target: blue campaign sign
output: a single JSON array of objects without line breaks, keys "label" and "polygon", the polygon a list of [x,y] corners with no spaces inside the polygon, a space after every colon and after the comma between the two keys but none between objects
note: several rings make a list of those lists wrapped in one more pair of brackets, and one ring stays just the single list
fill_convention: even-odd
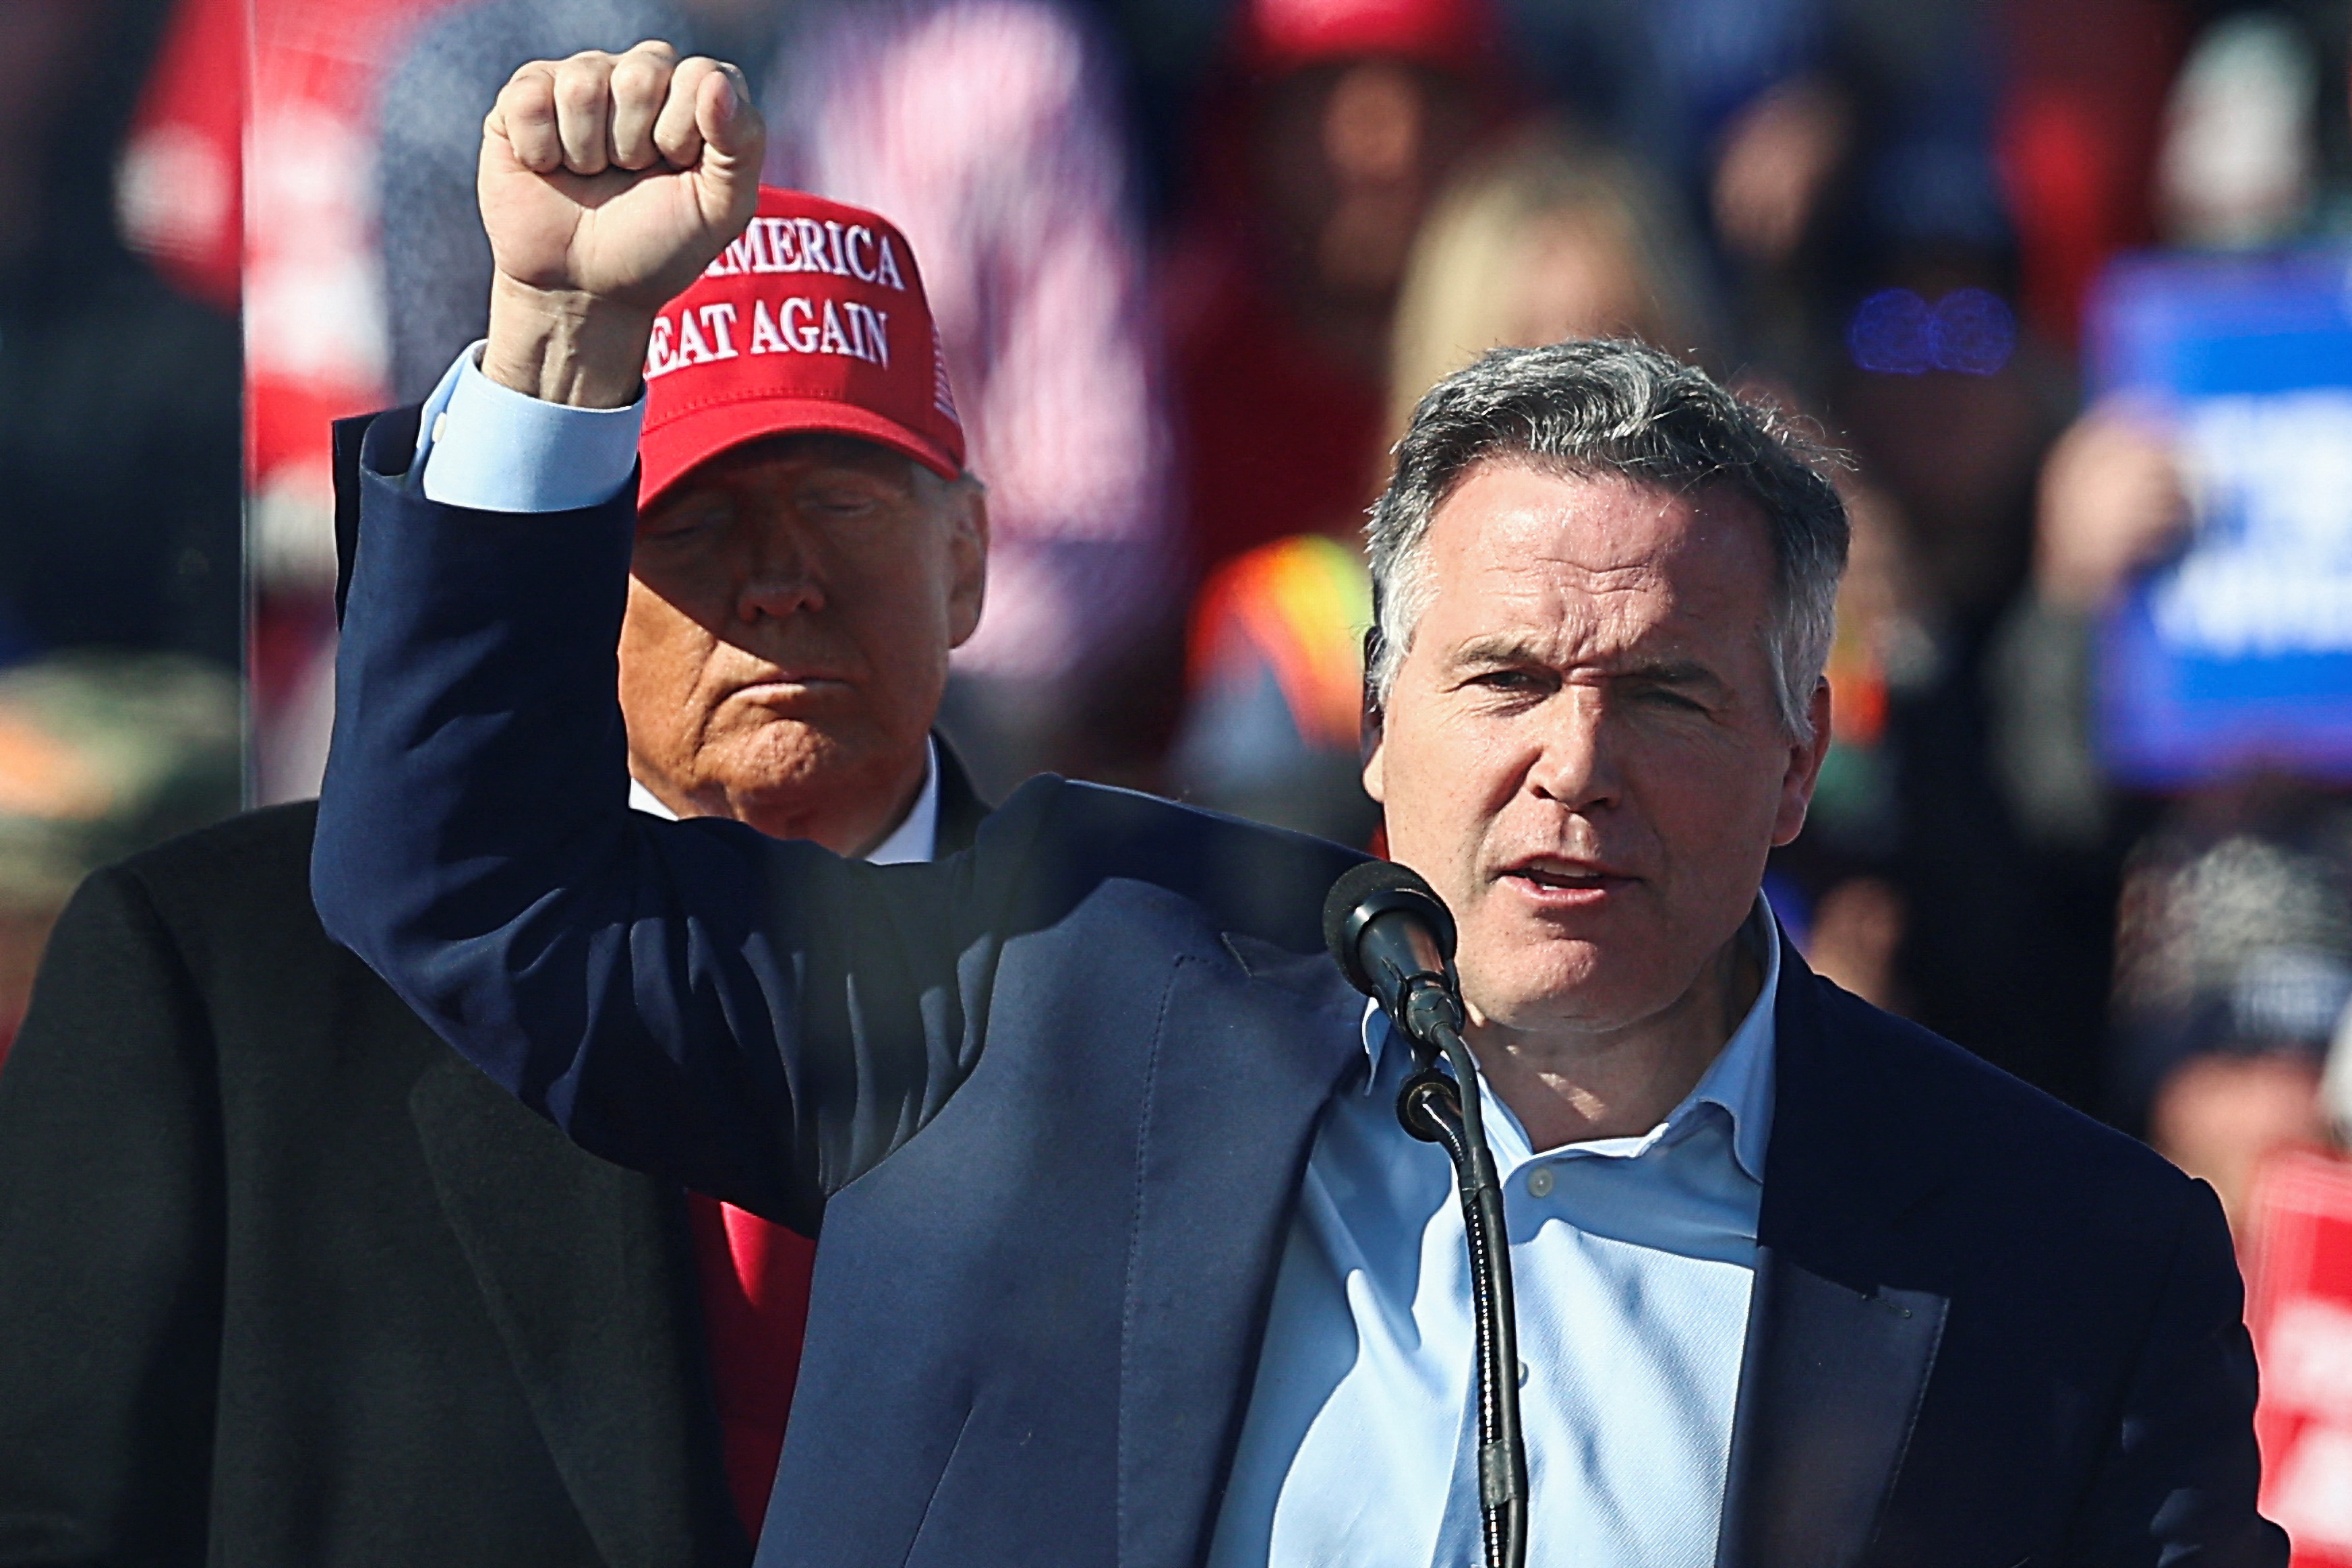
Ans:
[{"label": "blue campaign sign", "polygon": [[2112,773],[2124,783],[2158,788],[2185,787],[2258,767],[2277,767],[2318,779],[2352,781],[2352,254],[2332,249],[2254,257],[2142,256],[2117,264],[2103,281],[2090,313],[2092,369],[2102,392],[2126,392],[2159,407],[2177,430],[2196,525],[2181,554],[2137,585],[2104,629],[2099,699],[2102,752]]}]

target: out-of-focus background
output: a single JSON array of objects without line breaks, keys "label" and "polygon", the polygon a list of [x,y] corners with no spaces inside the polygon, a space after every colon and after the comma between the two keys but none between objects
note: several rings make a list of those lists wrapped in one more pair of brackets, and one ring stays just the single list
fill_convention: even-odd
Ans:
[{"label": "out-of-focus background", "polygon": [[[482,326],[489,257],[471,203],[479,114],[521,60],[659,36],[743,64],[776,127],[770,177],[886,211],[919,247],[997,529],[989,614],[956,667],[948,727],[990,789],[1050,767],[1370,844],[1379,823],[1357,780],[1359,646],[1370,603],[1356,530],[1418,394],[1485,347],[1602,333],[1643,336],[1817,425],[1845,452],[1855,544],[1832,661],[1837,736],[1810,827],[1773,866],[1771,899],[1815,967],[2139,1137],[2217,1186],[2253,1260],[2258,1318],[2297,1288],[2260,1259],[2265,1213],[2339,1176],[2352,1096],[2352,9],[2342,0],[2245,5],[2149,0],[11,0],[1,9],[0,373],[0,1051],[62,900],[89,868],[215,815],[315,789],[331,708],[331,418],[421,396]],[[2308,1563],[2352,1559],[2352,1262],[2340,1313],[2266,1406],[2267,1500]]]}]

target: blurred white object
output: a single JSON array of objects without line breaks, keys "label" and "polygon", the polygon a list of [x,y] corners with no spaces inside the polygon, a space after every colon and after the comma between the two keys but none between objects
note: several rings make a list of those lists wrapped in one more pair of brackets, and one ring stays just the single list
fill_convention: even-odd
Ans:
[{"label": "blurred white object", "polygon": [[2158,174],[2158,198],[2172,241],[2189,246],[2242,249],[2274,243],[2300,228],[2310,205],[2314,181],[2318,69],[2312,47],[2294,26],[2276,14],[2251,14],[2219,21],[2202,35],[2173,88]]},{"label": "blurred white object", "polygon": [[2322,1111],[2340,1143],[2352,1147],[2352,1004],[2347,1004],[2338,1018],[2326,1058],[2321,1086]]}]

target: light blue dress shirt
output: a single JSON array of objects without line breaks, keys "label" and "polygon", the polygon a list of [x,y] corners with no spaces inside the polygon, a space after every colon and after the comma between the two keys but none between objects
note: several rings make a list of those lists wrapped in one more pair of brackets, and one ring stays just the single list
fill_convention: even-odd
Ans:
[{"label": "light blue dress shirt", "polygon": [[[1746,1329],[1772,1096],[1773,1010],[1780,967],[1777,929],[1761,898],[1744,933],[1765,967],[1756,1003],[1691,1093],[1650,1133],[1533,1151],[1517,1117],[1480,1082],[1486,1126],[1504,1188],[1514,1270],[1531,1489],[1531,1560],[1594,1568],[1709,1568],[1715,1559]],[[1393,1108],[1411,1055],[1376,1011],[1366,1019],[1367,1082],[1334,1102],[1318,1134],[1276,1283],[1260,1367],[1210,1559],[1212,1568],[1452,1568],[1481,1562],[1472,1316],[1463,1225],[1448,1158],[1402,1132]]]},{"label": "light blue dress shirt", "polygon": [[[1781,966],[1777,927],[1761,896],[1743,935],[1765,967],[1752,1009],[1689,1095],[1647,1134],[1572,1144],[1537,1155],[1511,1111],[1480,1083],[1487,1133],[1503,1181],[1516,1281],[1534,1560],[1593,1568],[1711,1568],[1719,1530],[1772,1110],[1773,1011]],[[1336,1099],[1318,1131],[1277,1278],[1265,1343],[1211,1556],[1212,1568],[1462,1568],[1480,1562],[1473,1330],[1462,1221],[1449,1160],[1398,1126],[1393,1103],[1412,1061],[1380,1014],[1367,1010],[1365,1082]],[[498,386],[475,368],[478,345],[458,359],[425,406],[417,446],[425,494],[440,503],[512,513],[569,509],[605,501],[628,479],[643,411],[562,409]]]},{"label": "light blue dress shirt", "polygon": [[622,410],[586,409],[549,402],[498,384],[478,368],[484,343],[478,341],[458,355],[422,407],[415,462],[425,497],[433,502],[472,509],[521,513],[571,510],[602,504],[616,494],[634,471],[646,408],[645,393]]}]

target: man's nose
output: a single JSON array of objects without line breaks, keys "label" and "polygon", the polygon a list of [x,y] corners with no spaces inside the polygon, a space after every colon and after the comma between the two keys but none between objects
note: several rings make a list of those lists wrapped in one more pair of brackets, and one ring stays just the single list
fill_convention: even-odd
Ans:
[{"label": "man's nose", "polygon": [[1615,806],[1620,802],[1622,784],[1604,696],[1590,688],[1569,686],[1544,706],[1538,718],[1537,755],[1528,775],[1528,787],[1535,794],[1578,812]]},{"label": "man's nose", "polygon": [[822,609],[824,598],[819,575],[810,553],[788,530],[772,529],[750,549],[737,587],[737,613],[746,623]]}]

